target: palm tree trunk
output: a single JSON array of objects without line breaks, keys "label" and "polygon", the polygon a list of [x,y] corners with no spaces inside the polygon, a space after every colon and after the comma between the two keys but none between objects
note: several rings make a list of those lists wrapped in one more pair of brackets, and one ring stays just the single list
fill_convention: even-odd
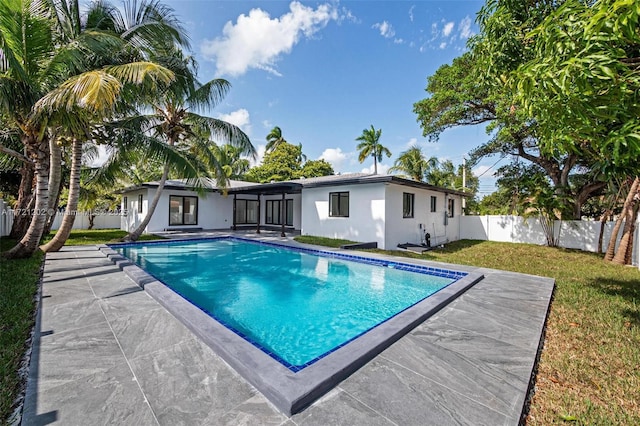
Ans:
[{"label": "palm tree trunk", "polygon": [[46,212],[48,205],[49,194],[48,190],[49,170],[49,140],[45,137],[39,140],[36,135],[28,135],[23,141],[28,151],[31,151],[29,156],[35,158],[35,169],[36,183],[34,213],[28,229],[23,238],[11,249],[3,254],[5,257],[10,259],[31,257],[38,247],[43,231],[46,220]]},{"label": "palm tree trunk", "polygon": [[10,238],[16,240],[20,240],[26,233],[32,217],[32,212],[35,202],[33,193],[34,181],[34,164],[30,162],[24,163],[20,170],[21,180],[18,192],[18,198],[14,210],[14,220],[10,234]]},{"label": "palm tree trunk", "polygon": [[62,150],[53,137],[50,141],[50,160],[49,191],[49,199],[47,211],[47,218],[43,232],[43,235],[48,235],[55,220],[59,198],[62,176]]},{"label": "palm tree trunk", "polygon": [[625,224],[621,240],[617,250],[614,256],[611,260],[614,263],[622,265],[626,263],[628,257],[629,246],[633,244],[632,239],[634,225],[636,207],[638,200],[640,185],[640,178],[636,177],[634,180],[624,205],[622,215],[625,219]]},{"label": "palm tree trunk", "polygon": [[59,251],[64,245],[69,236],[74,224],[78,203],[80,188],[80,174],[82,155],[82,142],[74,137],[72,145],[72,160],[68,200],[62,222],[53,239],[40,247],[45,252],[52,252]]},{"label": "palm tree trunk", "polygon": [[602,253],[603,241],[605,224],[609,219],[612,213],[612,210],[608,209],[602,215],[600,219],[600,228],[598,242],[597,253]]},{"label": "palm tree trunk", "polygon": [[135,230],[131,232],[125,237],[124,237],[123,241],[136,241],[142,234],[150,221],[153,214],[156,208],[160,198],[162,194],[163,189],[168,176],[170,166],[167,162],[164,167],[162,176],[153,199],[152,200],[149,206],[148,211],[144,219]]}]

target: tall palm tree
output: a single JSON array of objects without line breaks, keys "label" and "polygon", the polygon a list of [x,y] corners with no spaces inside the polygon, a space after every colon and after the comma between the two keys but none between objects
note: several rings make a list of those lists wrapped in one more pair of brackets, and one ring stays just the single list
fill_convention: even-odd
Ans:
[{"label": "tall palm tree", "polygon": [[242,151],[238,148],[229,144],[225,144],[221,146],[216,145],[212,147],[216,160],[217,170],[214,170],[214,175],[216,175],[218,181],[221,181],[233,179],[239,179],[250,169],[250,162],[246,158],[242,158]]},{"label": "tall palm tree", "polygon": [[[93,3],[85,13],[81,14],[78,0],[64,0],[58,1],[49,0],[56,17],[56,34],[62,45],[75,43],[86,38],[101,39],[109,41],[108,45],[112,47],[118,43],[121,47],[119,51],[103,51],[104,43],[92,45],[93,60],[91,65],[96,66],[118,63],[127,63],[133,60],[147,59],[154,54],[162,54],[172,49],[184,39],[180,25],[173,25],[173,11],[155,2],[124,2],[124,16],[120,10],[102,2]],[[70,136],[72,148],[72,161],[68,201],[61,225],[53,238],[41,247],[44,252],[57,251],[63,246],[70,234],[74,222],[80,194],[80,171],[82,159],[83,145],[87,140],[96,139],[95,132],[85,131],[80,134],[72,131]],[[93,129],[105,119],[101,114],[90,116],[79,114],[85,118],[83,129]]]},{"label": "tall palm tree", "polygon": [[[176,82],[149,101],[154,113],[147,115],[139,115],[126,119],[121,123],[126,130],[123,134],[136,140],[153,139],[158,143],[163,144],[171,149],[175,148],[198,152],[201,155],[206,155],[211,163],[215,163],[215,156],[208,154],[212,140],[222,140],[236,147],[245,155],[255,156],[255,150],[248,137],[239,127],[219,119],[204,116],[192,111],[210,110],[220,103],[231,87],[229,82],[223,79],[215,79],[203,84],[197,82],[195,61],[191,58],[180,57],[180,52],[174,52],[172,63],[176,70]],[[153,199],[151,201],[146,215],[139,225],[124,238],[128,241],[135,241],[141,236],[152,217],[173,164],[167,162]]]},{"label": "tall palm tree", "polygon": [[413,146],[401,153],[389,170],[390,173],[399,172],[412,179],[418,181],[423,181],[430,170],[437,167],[438,161],[436,157],[426,158],[421,149],[417,146]]},{"label": "tall palm tree", "polygon": [[372,156],[374,160],[374,174],[377,174],[377,163],[382,160],[383,154],[389,157],[392,155],[390,151],[379,143],[380,138],[382,133],[381,129],[375,129],[372,124],[370,129],[364,129],[361,136],[355,139],[360,142],[356,147],[359,152],[359,158],[360,163],[363,163],[367,157]]},{"label": "tall palm tree", "polygon": [[[62,45],[55,35],[48,2],[36,0],[5,0],[0,3],[0,108],[9,121],[5,125],[19,129],[20,138],[28,158],[34,165],[36,180],[34,214],[26,233],[18,243],[4,255],[11,258],[30,257],[37,248],[46,223],[49,198],[48,184],[50,165],[50,142],[52,126],[82,129],[85,115],[99,115],[111,109],[128,83],[140,83],[147,80],[148,76],[158,71],[156,76],[168,83],[174,75],[168,69],[147,63],[139,62],[126,67],[119,66],[97,67],[91,63],[93,57],[89,52],[95,52],[102,43],[98,36],[67,45]],[[108,39],[113,49],[113,37],[105,37],[103,41]],[[110,49],[106,47],[101,48],[106,52]]]},{"label": "tall palm tree", "polygon": [[269,153],[274,151],[278,146],[284,143],[288,142],[283,138],[281,128],[276,125],[269,133],[266,137],[267,143],[265,149],[265,153]]}]

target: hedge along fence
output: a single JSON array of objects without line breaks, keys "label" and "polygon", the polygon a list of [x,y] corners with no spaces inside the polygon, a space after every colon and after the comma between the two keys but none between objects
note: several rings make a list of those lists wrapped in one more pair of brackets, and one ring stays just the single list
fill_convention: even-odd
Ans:
[{"label": "hedge along fence", "polygon": [[[519,216],[488,216],[460,216],[460,238],[501,242],[526,243],[541,245],[547,245],[545,234],[538,220],[534,218],[525,219]],[[559,237],[559,246],[565,248],[578,249],[590,252],[597,252],[601,222],[582,220],[580,221],[554,221],[554,235]],[[603,237],[603,250],[606,250],[615,222],[606,222]],[[633,261],[634,266],[640,264],[638,247],[640,243],[639,233],[637,231],[634,236]]]},{"label": "hedge along fence", "polygon": [[[95,214],[93,229],[120,229],[122,216],[120,212],[101,212]],[[4,237],[9,235],[13,224],[14,212],[3,200],[0,200],[0,236]],[[90,216],[88,212],[77,212],[73,227],[73,229],[88,229]],[[53,223],[52,228],[54,230],[58,229],[62,221],[65,212],[57,212],[56,216]]]}]

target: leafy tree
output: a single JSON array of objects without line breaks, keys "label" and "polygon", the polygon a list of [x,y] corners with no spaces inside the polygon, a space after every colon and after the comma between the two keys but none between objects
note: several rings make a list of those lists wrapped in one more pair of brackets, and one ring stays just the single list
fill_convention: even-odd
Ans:
[{"label": "leafy tree", "polygon": [[364,129],[361,136],[355,139],[360,142],[356,147],[359,152],[359,159],[360,163],[363,163],[369,156],[373,157],[374,163],[374,174],[377,174],[377,163],[382,160],[383,154],[389,157],[392,155],[390,151],[379,143],[382,132],[380,128],[376,130],[372,124],[370,129]]},{"label": "leafy tree", "polygon": [[315,177],[335,174],[330,164],[324,160],[310,160],[303,163],[305,157],[302,151],[302,145],[293,145],[286,142],[282,142],[271,152],[265,154],[261,165],[250,169],[244,177],[249,181],[265,183],[273,181],[282,181],[296,179],[303,177]]},{"label": "leafy tree", "polygon": [[[511,74],[510,84],[518,90],[518,99],[538,121],[539,131],[544,137],[544,150],[564,153],[591,152],[602,172],[607,177],[631,176],[634,183],[640,171],[637,160],[640,152],[640,35],[638,31],[640,12],[636,2],[625,0],[600,0],[593,3],[568,0],[543,21],[530,35],[533,57]],[[620,263],[628,262],[637,211],[636,202],[638,186],[633,184],[622,214],[627,220],[619,248],[614,257],[609,249],[605,259]],[[615,244],[615,233],[611,240]]]},{"label": "leafy tree", "polygon": [[[515,0],[488,0],[478,17],[481,33],[469,43],[470,51],[455,59],[451,65],[444,65],[428,78],[427,90],[429,97],[414,104],[414,110],[425,135],[431,140],[437,140],[441,132],[451,127],[484,124],[492,137],[488,142],[476,148],[471,154],[470,164],[488,155],[508,155],[516,161],[523,159],[538,165],[545,171],[553,183],[556,193],[573,205],[572,217],[579,218],[582,203],[605,186],[606,179],[601,173],[591,172],[591,166],[598,158],[590,151],[568,152],[545,151],[540,149],[540,138],[537,121],[514,99],[513,90],[506,77],[533,56],[532,44],[527,37],[538,24],[557,7],[557,2],[523,2]],[[578,174],[586,174],[588,179],[572,181],[571,177]],[[571,181],[580,182],[580,186],[574,186]]]},{"label": "leafy tree", "polygon": [[335,174],[335,173],[330,163],[323,159],[318,160],[307,160],[302,167],[302,168],[297,174],[298,179],[302,177],[309,178],[314,177],[329,176]]},{"label": "leafy tree", "polygon": [[241,149],[230,144],[225,144],[221,146],[212,146],[213,153],[217,166],[216,170],[218,171],[217,176],[217,181],[227,181],[231,179],[241,179],[246,174],[250,167],[249,160],[241,157],[243,153]]},{"label": "leafy tree", "polygon": [[413,146],[400,154],[388,172],[390,173],[399,172],[403,175],[417,181],[423,181],[431,169],[437,167],[438,161],[436,157],[432,157],[427,159],[419,146]]},{"label": "leafy tree", "polygon": [[267,143],[265,149],[265,153],[269,153],[274,151],[280,144],[287,143],[287,141],[283,138],[281,128],[276,125],[269,133],[266,137]]}]

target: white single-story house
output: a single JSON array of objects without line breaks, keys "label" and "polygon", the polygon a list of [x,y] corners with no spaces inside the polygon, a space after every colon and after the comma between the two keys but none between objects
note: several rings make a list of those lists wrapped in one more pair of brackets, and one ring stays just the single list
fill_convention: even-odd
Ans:
[{"label": "white single-story house", "polygon": [[[147,234],[162,231],[196,229],[221,230],[255,228],[257,232],[265,228],[310,235],[345,239],[361,242],[376,242],[380,249],[395,249],[399,243],[425,243],[428,236],[431,246],[460,239],[459,217],[462,213],[462,201],[467,194],[460,191],[442,188],[392,175],[375,175],[356,173],[260,184],[232,180],[225,190],[217,187],[212,180],[201,180],[203,189],[197,192],[183,180],[167,180],[158,205],[146,229]],[[150,182],[122,190],[122,230],[131,231],[145,218],[149,203],[157,190],[158,182]]]}]

